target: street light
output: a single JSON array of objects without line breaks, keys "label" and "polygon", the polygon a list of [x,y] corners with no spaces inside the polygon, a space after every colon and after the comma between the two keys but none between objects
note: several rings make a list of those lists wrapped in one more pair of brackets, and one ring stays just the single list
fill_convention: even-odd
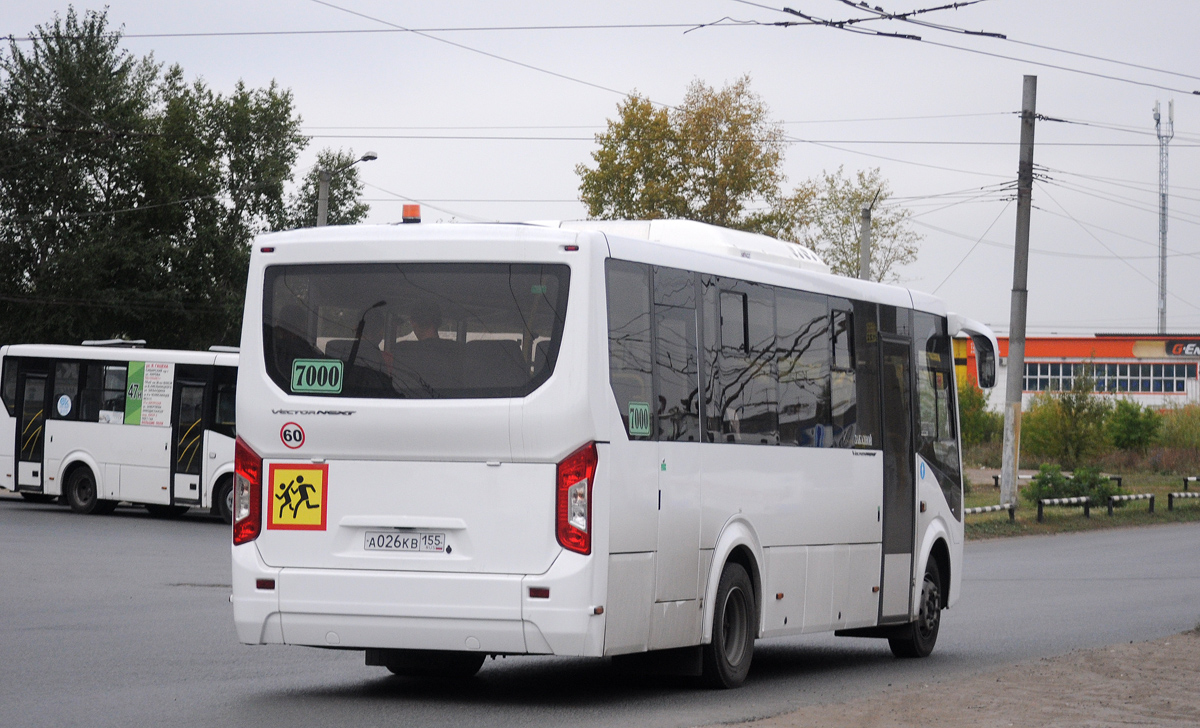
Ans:
[{"label": "street light", "polygon": [[318,193],[318,205],[316,226],[327,226],[329,184],[333,176],[349,169],[359,162],[367,162],[376,160],[378,156],[374,151],[368,151],[359,158],[344,166],[333,170],[318,169],[319,186]]}]

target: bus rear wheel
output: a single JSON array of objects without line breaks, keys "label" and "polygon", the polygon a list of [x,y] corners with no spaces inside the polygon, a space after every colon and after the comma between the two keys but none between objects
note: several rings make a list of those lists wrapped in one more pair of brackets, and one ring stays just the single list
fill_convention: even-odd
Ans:
[{"label": "bus rear wheel", "polygon": [[936,561],[931,555],[928,561],[922,585],[917,620],[905,626],[900,634],[894,637],[889,637],[889,646],[894,655],[899,658],[916,658],[928,656],[934,650],[940,626],[940,615],[942,604],[940,569]]},{"label": "bus rear wheel", "polygon": [[712,641],[703,647],[703,680],[708,686],[716,688],[734,688],[742,684],[747,677],[752,659],[757,629],[757,613],[752,582],[744,567],[736,563],[728,563],[724,568],[718,586],[713,614]]},{"label": "bus rear wheel", "polygon": [[234,496],[232,486],[233,482],[231,477],[226,477],[218,482],[212,501],[212,513],[226,523],[232,523],[233,504]]},{"label": "bus rear wheel", "polygon": [[116,502],[99,498],[96,480],[91,470],[84,465],[73,470],[67,482],[66,490],[67,502],[71,509],[75,512],[83,514],[94,514],[101,515],[110,513],[116,508]]}]

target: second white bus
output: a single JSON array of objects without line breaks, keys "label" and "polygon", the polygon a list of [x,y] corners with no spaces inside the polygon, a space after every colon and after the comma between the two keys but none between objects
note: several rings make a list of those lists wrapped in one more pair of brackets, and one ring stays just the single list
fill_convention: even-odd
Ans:
[{"label": "second white bus", "polygon": [[367,662],[401,674],[474,674],[487,655],[546,654],[644,659],[732,688],[746,679],[756,639],[825,631],[886,638],[897,656],[925,656],[935,647],[941,610],[956,603],[962,578],[962,486],[952,336],[973,334],[986,387],[994,376],[995,339],[986,327],[946,312],[940,300],[915,291],[835,276],[807,250],[774,239],[681,221],[529,225],[414,225],[303,230],[260,237],[252,252],[241,349],[232,587],[235,620],[240,641],[365,650]]},{"label": "second white bus", "polygon": [[20,345],[0,346],[0,388],[4,406],[0,413],[0,485],[36,502],[63,501],[78,513],[111,513],[121,501],[144,506],[154,515],[175,517],[192,508],[203,508],[228,521],[231,515],[235,401],[238,357],[234,349],[207,352],[132,348],[121,346]]}]

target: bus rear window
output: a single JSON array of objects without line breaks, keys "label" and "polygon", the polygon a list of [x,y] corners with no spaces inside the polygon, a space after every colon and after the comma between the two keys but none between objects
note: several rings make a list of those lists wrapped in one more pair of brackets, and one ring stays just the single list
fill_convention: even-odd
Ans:
[{"label": "bus rear window", "polygon": [[459,263],[287,265],[267,268],[264,287],[264,357],[269,376],[287,393],[314,396],[384,398],[487,398],[524,396],[544,382],[554,369],[565,316],[570,272],[568,266],[551,264]]}]

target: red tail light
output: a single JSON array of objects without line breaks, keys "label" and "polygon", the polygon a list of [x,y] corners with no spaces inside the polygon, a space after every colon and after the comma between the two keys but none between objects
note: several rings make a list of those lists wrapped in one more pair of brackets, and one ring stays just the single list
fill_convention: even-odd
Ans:
[{"label": "red tail light", "polygon": [[556,517],[558,542],[566,549],[586,555],[591,552],[591,510],[592,488],[598,460],[597,450],[594,443],[589,443],[570,455],[557,465],[556,492]]},{"label": "red tail light", "polygon": [[235,445],[234,516],[233,531],[233,545],[243,544],[255,540],[261,532],[261,509],[262,459],[238,436]]}]

